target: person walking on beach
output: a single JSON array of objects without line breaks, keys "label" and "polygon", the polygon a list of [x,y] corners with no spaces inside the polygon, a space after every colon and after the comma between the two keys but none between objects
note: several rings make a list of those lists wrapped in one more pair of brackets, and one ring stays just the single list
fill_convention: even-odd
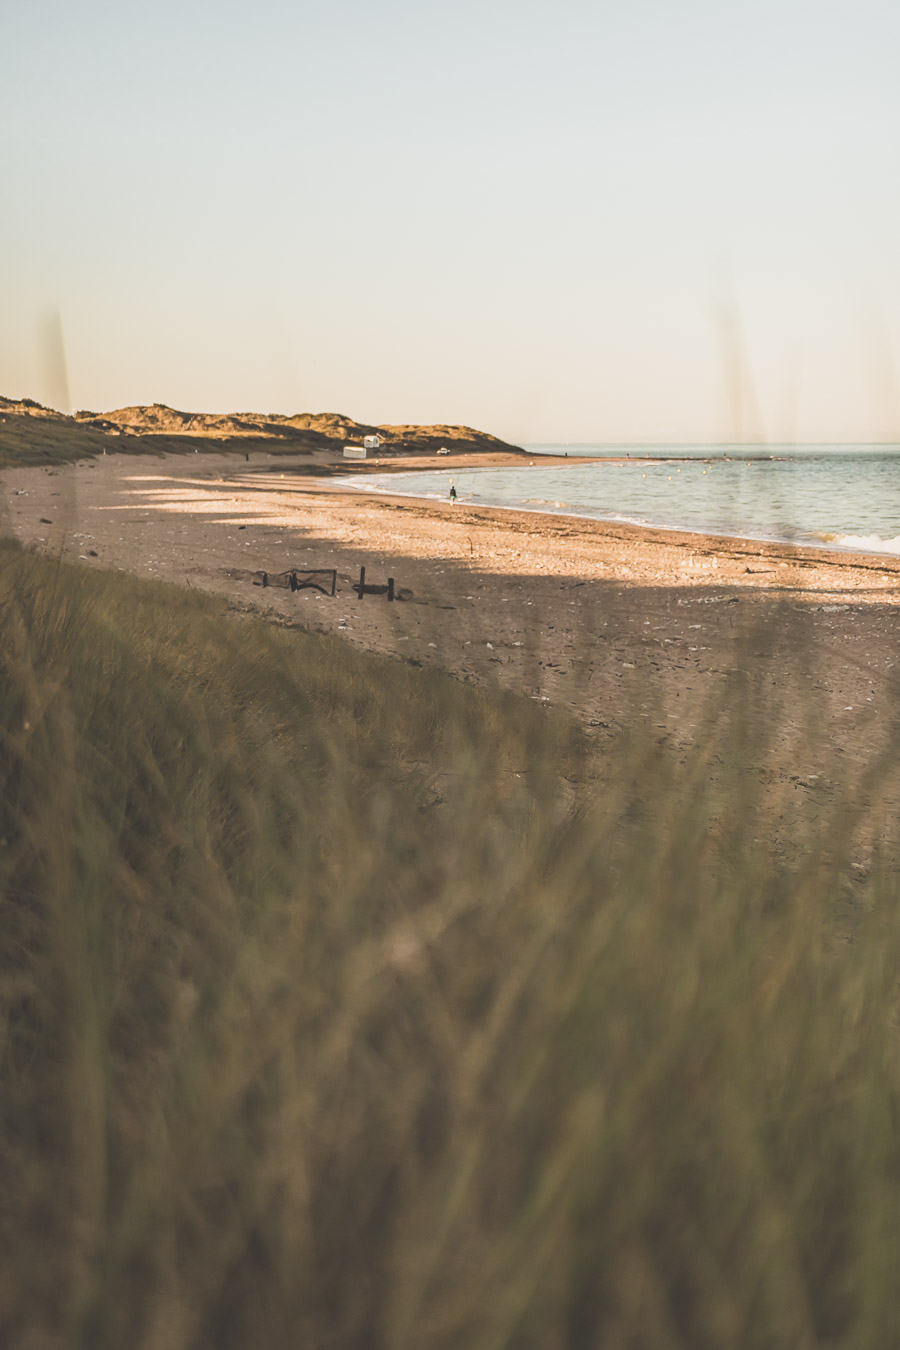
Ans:
[{"label": "person walking on beach", "polygon": [[457,497],[457,492],[452,479],[450,485],[449,497],[451,504],[455,504]]}]

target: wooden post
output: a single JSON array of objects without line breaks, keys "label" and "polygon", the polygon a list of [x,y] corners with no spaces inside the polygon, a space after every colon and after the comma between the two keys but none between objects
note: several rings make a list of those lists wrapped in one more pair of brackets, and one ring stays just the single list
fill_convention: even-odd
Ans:
[{"label": "wooden post", "polygon": [[331,596],[333,597],[336,592],[336,581],[337,573],[336,568],[332,573],[332,577]]},{"label": "wooden post", "polygon": [[366,569],[363,565],[360,570],[360,575],[358,593],[358,597],[360,600],[363,598],[365,582]]},{"label": "wooden post", "polygon": [[388,581],[387,598],[389,602],[393,602],[394,598],[394,578],[389,576]]}]

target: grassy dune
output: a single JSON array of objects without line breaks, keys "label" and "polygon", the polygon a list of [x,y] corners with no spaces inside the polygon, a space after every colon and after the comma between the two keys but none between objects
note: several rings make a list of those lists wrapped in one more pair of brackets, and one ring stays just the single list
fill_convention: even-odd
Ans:
[{"label": "grassy dune", "polygon": [[0,467],[55,466],[108,453],[141,455],[156,454],[230,453],[243,458],[246,453],[277,455],[301,455],[309,452],[309,447],[301,442],[270,437],[168,435],[151,433],[113,437],[63,416],[41,418],[7,413],[0,417]]},{"label": "grassy dune", "polygon": [[[216,601],[119,576],[61,567],[4,545],[0,550],[0,765],[0,1046],[0,1340],[16,1350],[271,1350],[511,1350],[895,1348],[900,1315],[895,1266],[900,1252],[897,825],[879,785],[895,788],[899,731],[886,727],[883,754],[818,813],[790,805],[799,861],[788,870],[766,843],[759,783],[741,771],[768,731],[750,685],[725,709],[706,709],[706,732],[684,765],[637,731],[604,763],[566,722],[524,700],[472,690],[434,673],[362,656],[335,641],[234,616]],[[867,838],[866,872],[851,867]]]},{"label": "grassy dune", "polygon": [[371,426],[339,414],[188,414],[161,404],[128,407],[100,415],[85,410],[70,416],[27,399],[17,401],[0,395],[0,466],[52,466],[105,454],[216,454],[288,456],[308,456],[315,450],[326,450],[339,457],[346,441],[360,444],[364,436],[378,432],[386,449],[394,453],[432,453],[447,444],[461,451],[514,451],[518,449],[489,434],[464,426]]}]

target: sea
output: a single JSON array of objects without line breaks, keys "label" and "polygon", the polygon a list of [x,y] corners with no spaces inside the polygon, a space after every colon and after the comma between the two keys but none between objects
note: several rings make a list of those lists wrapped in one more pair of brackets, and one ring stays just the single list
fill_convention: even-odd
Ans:
[{"label": "sea", "polygon": [[[447,501],[452,483],[461,503],[551,513],[748,539],[791,543],[845,551],[900,555],[900,445],[732,445],[636,446],[539,444],[524,447],[533,458],[529,465],[502,468],[480,467],[362,476],[345,480],[363,489]],[[547,456],[566,456],[571,463],[551,466],[540,461]],[[610,463],[584,463],[590,457],[608,458]]]}]

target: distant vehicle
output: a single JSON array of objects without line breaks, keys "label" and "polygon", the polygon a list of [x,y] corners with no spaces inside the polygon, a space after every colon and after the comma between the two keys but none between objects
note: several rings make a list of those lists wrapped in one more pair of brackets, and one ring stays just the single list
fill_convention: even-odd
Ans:
[{"label": "distant vehicle", "polygon": [[445,447],[440,449],[436,453],[439,455],[447,455],[451,452]]}]

